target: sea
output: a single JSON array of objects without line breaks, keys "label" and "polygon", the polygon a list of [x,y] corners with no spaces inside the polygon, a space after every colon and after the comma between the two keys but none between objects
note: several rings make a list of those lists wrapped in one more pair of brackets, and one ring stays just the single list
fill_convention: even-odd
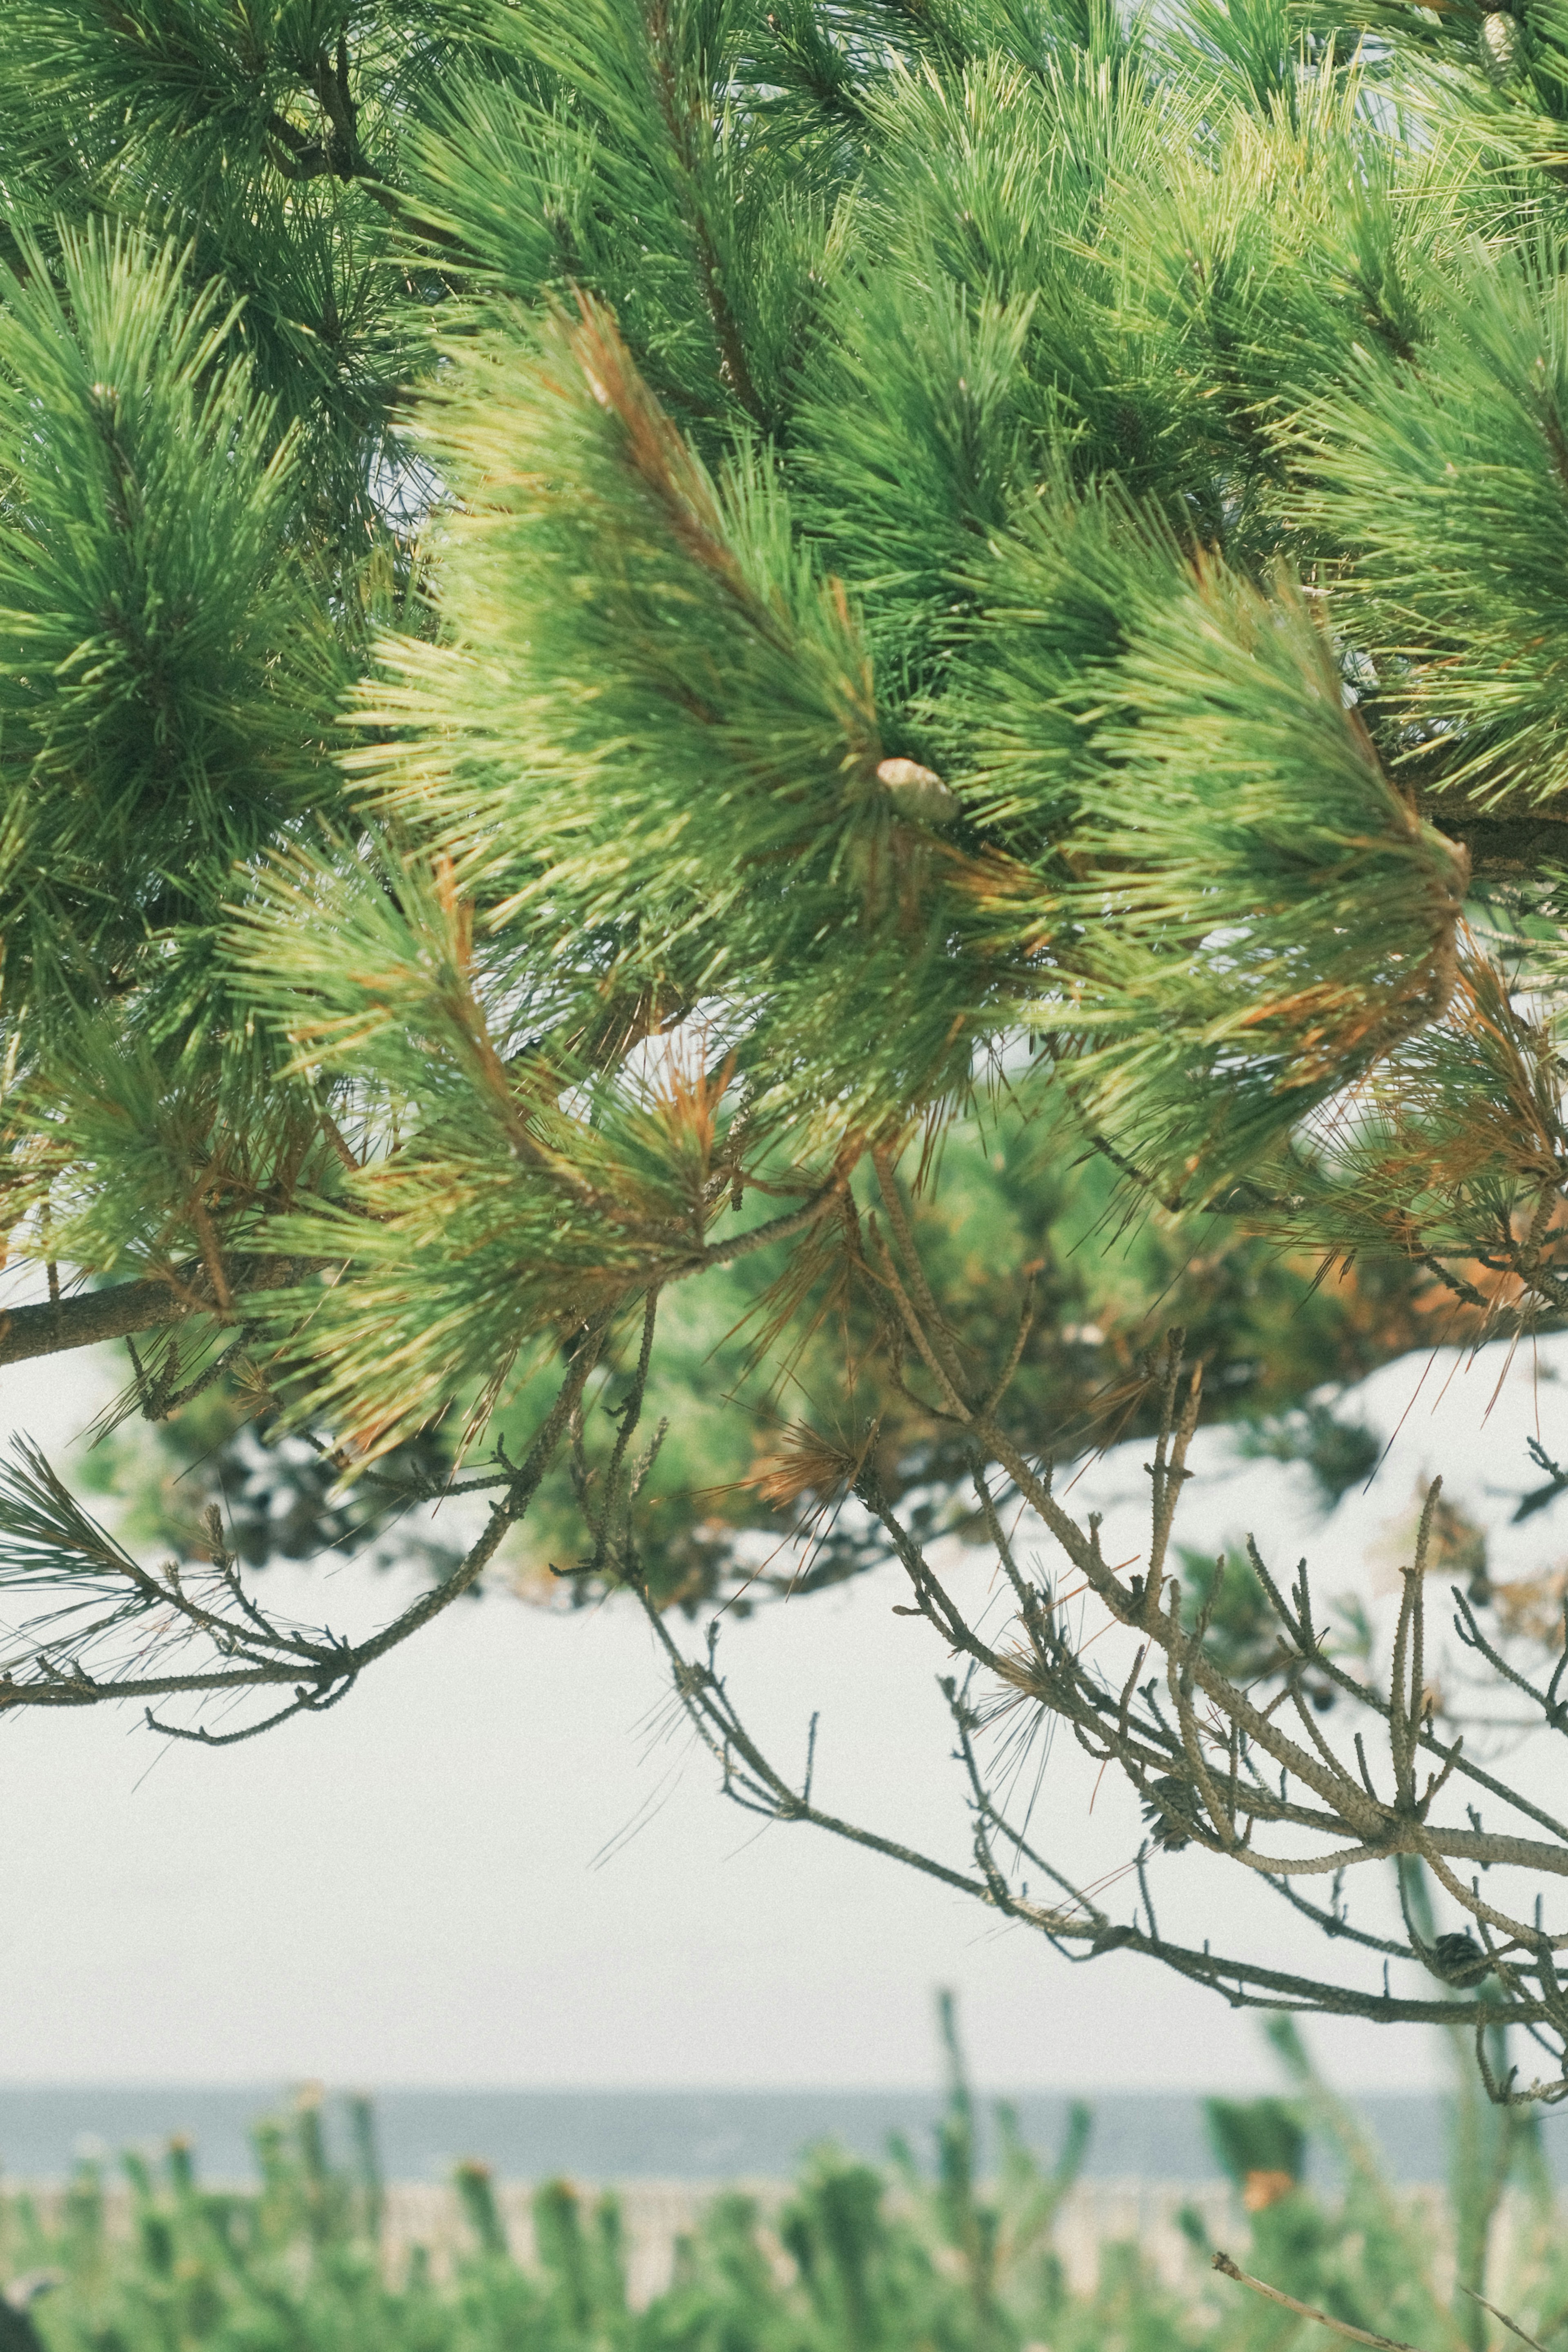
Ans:
[{"label": "sea", "polygon": [[[941,2094],[905,2090],[531,2090],[389,2087],[371,2092],[382,2174],[390,2181],[441,2182],[459,2160],[480,2159],[500,2180],[530,2181],[562,2176],[586,2182],[785,2180],[811,2148],[826,2142],[875,2162],[898,2140],[924,2169],[932,2165]],[[214,2185],[240,2186],[258,2178],[252,2135],[261,2118],[288,2116],[300,2095],[320,2101],[329,2147],[346,2159],[350,2146],[349,2105],[350,2091],[261,2083],[239,2086],[0,2085],[0,2178],[14,2183],[58,2183],[84,2161],[105,2163],[128,2149],[153,2155],[177,2138],[192,2147],[199,2176]],[[1219,2177],[1198,2095],[1119,2092],[1089,2097],[1093,2120],[1085,2178],[1198,2185]],[[1437,2097],[1415,2094],[1362,2096],[1352,2109],[1394,2181],[1414,2184],[1444,2178],[1445,2112]],[[1069,2095],[1037,2091],[1009,2097],[1023,2140],[1048,2162],[1061,2147],[1070,2107]],[[1558,2182],[1568,2183],[1568,2116],[1550,2115],[1542,2123],[1546,2155]],[[981,2172],[990,2168],[996,2148],[993,2100],[977,2092]]]}]

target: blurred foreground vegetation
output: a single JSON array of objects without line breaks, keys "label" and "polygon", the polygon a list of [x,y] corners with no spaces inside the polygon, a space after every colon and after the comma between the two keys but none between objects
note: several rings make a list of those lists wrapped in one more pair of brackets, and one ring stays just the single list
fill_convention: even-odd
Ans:
[{"label": "blurred foreground vegetation", "polygon": [[[1132,2242],[1102,2244],[1092,2289],[1069,2284],[1055,2234],[1092,2133],[1090,2112],[1075,2108],[1063,2146],[1048,2167],[1022,2145],[1007,2108],[995,2109],[994,2179],[978,2179],[976,2118],[946,2003],[942,2013],[952,2077],[930,2169],[897,2143],[879,2169],[824,2147],[808,2156],[782,2210],[765,2214],[749,2195],[720,2192],[677,2250],[672,2283],[642,2310],[630,2307],[621,2215],[613,2193],[590,2199],[559,2179],[534,2193],[532,2259],[517,2260],[486,2168],[465,2164],[453,2178],[465,2238],[456,2261],[437,2263],[390,2231],[369,2106],[353,2108],[353,2157],[334,2162],[314,2103],[258,2130],[260,2189],[238,2193],[203,2188],[189,2149],[175,2143],[161,2164],[122,2159],[129,2205],[99,2165],[82,2165],[62,2203],[13,2190],[0,2203],[0,2269],[11,2284],[0,2317],[0,2352],[1310,2352],[1332,2337],[1211,2272],[1203,2221],[1194,2209],[1180,2217],[1192,2258],[1180,2283],[1161,2282],[1146,2250]],[[1449,2109],[1450,2239],[1391,2188],[1353,2116],[1317,2078],[1291,2027],[1280,2020],[1269,2030],[1290,2095],[1242,2104],[1210,2101],[1209,2134],[1237,2195],[1226,2248],[1247,2269],[1343,2321],[1441,2352],[1470,2352],[1512,2341],[1462,2289],[1468,2284],[1510,2311],[1549,2352],[1568,2345],[1568,2263],[1533,2121],[1484,2106],[1465,2076]],[[1316,2146],[1342,2184],[1324,2193],[1305,2178]]]}]

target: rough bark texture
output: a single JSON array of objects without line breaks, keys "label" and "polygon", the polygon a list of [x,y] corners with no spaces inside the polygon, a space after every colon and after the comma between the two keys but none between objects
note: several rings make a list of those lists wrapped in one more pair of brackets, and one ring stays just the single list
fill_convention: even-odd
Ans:
[{"label": "rough bark texture", "polygon": [[[75,1349],[183,1321],[194,1315],[217,1314],[204,1268],[195,1265],[174,1270],[177,1286],[157,1278],[144,1279],[47,1302],[0,1310],[0,1366]],[[234,1298],[291,1286],[320,1268],[314,1259],[252,1259],[228,1270],[229,1289]]]},{"label": "rough bark texture", "polygon": [[1469,853],[1473,876],[1521,881],[1546,869],[1568,866],[1568,812],[1560,808],[1479,813],[1463,803],[1434,796],[1423,803],[1422,814],[1448,838],[1464,845]]}]

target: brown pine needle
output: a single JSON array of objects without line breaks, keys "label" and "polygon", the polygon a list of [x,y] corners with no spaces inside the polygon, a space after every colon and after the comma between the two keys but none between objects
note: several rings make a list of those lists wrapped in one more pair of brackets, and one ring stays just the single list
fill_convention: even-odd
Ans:
[{"label": "brown pine needle", "polygon": [[1299,2315],[1313,2321],[1344,2339],[1377,2348],[1377,2352],[1420,2352],[1420,2348],[1402,2340],[1364,2330],[1334,2318],[1321,2311],[1300,2302],[1269,2284],[1242,2271],[1228,2254],[1216,2250],[1212,2258],[1212,2267]]}]

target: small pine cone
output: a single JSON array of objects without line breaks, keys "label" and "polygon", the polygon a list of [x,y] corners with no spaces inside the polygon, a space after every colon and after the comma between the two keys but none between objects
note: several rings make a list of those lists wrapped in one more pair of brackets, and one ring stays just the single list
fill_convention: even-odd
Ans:
[{"label": "small pine cone", "polygon": [[1438,1973],[1449,1980],[1462,1984],[1475,1979],[1489,1965],[1484,1949],[1468,1930],[1440,1935],[1432,1948],[1432,1958]]},{"label": "small pine cone", "polygon": [[1201,1817],[1196,1796],[1187,1783],[1173,1776],[1163,1776],[1149,1784],[1148,1797],[1142,1809],[1154,1844],[1169,1853],[1180,1852],[1190,1843],[1192,1830],[1200,1824]]},{"label": "small pine cone", "polygon": [[881,760],[875,772],[899,814],[912,822],[939,825],[949,822],[959,813],[960,802],[942,778],[933,772],[906,758],[892,758]]},{"label": "small pine cone", "polygon": [[1515,79],[1522,67],[1524,57],[1524,34],[1518,18],[1507,10],[1496,10],[1483,16],[1479,35],[1479,60],[1488,78],[1495,86],[1502,86]]}]

